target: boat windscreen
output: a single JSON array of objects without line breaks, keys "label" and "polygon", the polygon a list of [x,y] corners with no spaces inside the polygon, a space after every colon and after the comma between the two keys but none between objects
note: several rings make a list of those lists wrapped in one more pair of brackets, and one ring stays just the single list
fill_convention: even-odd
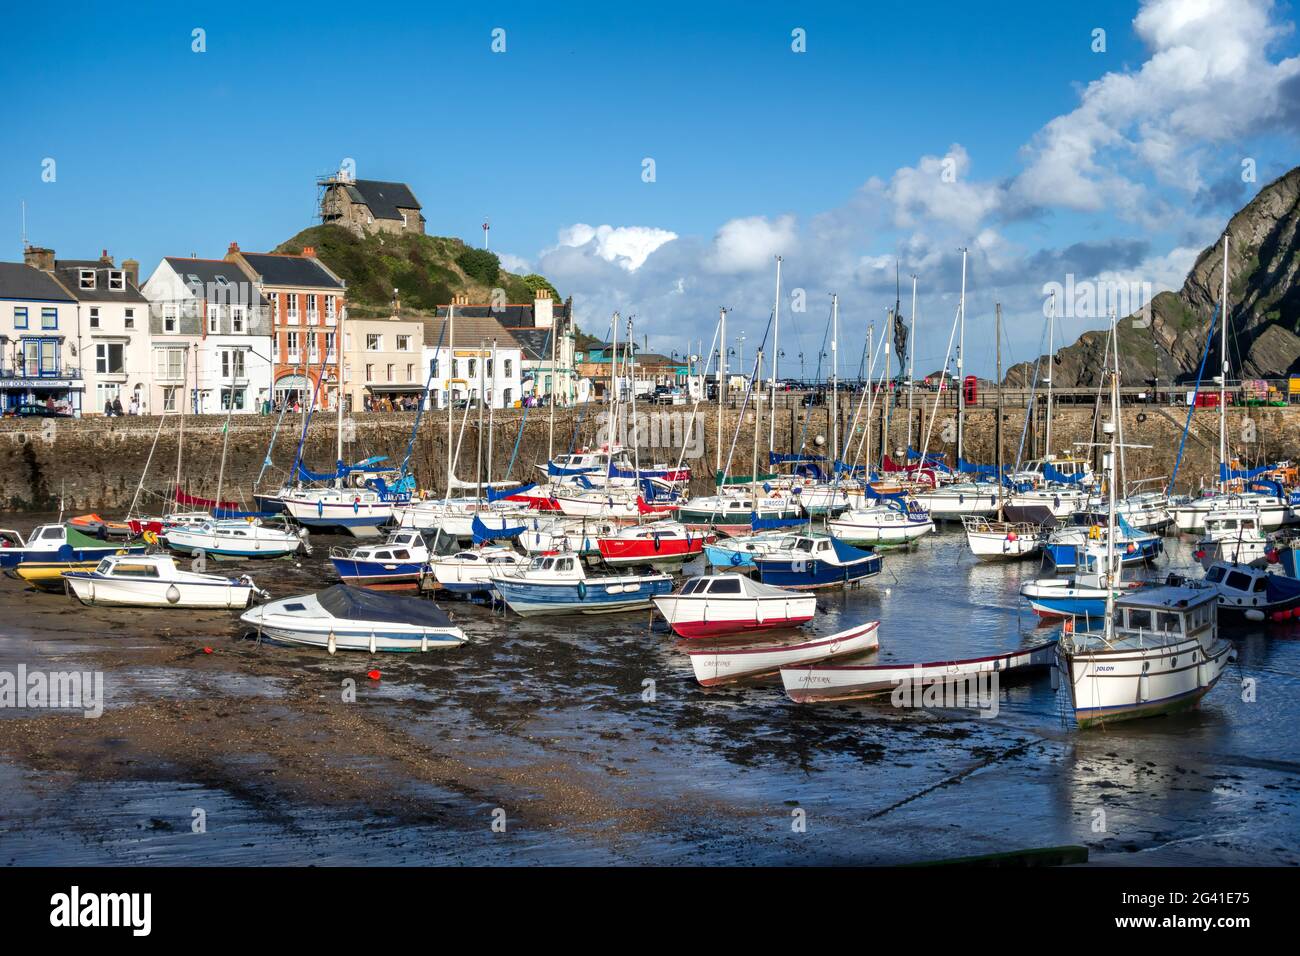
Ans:
[{"label": "boat windscreen", "polygon": [[424,599],[389,595],[343,584],[338,584],[319,592],[316,596],[321,607],[337,618],[354,621],[375,621],[416,625],[428,627],[448,627],[451,622],[447,615],[432,602]]}]

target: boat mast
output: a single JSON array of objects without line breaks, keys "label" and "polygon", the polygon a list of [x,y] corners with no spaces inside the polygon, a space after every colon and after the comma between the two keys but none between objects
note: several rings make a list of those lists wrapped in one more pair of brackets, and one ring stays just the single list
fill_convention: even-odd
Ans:
[{"label": "boat mast", "polygon": [[1053,390],[1054,346],[1054,332],[1056,307],[1055,300],[1055,289],[1050,293],[1050,316],[1049,314],[1046,390],[1046,415],[1045,438],[1043,453],[1044,458],[1050,456],[1051,452],[1053,405]]},{"label": "boat mast", "polygon": [[[556,396],[558,372],[557,357],[557,321],[553,313],[550,331],[551,347],[551,363],[549,380],[550,418],[548,436],[548,463],[553,461],[554,455],[553,445],[555,424]],[[495,363],[494,365],[494,379],[495,377]]]},{"label": "boat mast", "polygon": [[[762,417],[763,400],[761,389],[754,389],[751,385],[751,390],[756,391],[756,403],[755,407],[756,419],[754,434],[750,488],[752,501],[754,506],[754,513],[757,514],[757,481],[758,473],[757,466]],[[754,383],[761,385],[763,352],[761,347],[757,350]]]},{"label": "boat mast", "polygon": [[1112,373],[1111,396],[1111,409],[1112,417],[1109,424],[1110,440],[1110,451],[1104,456],[1105,474],[1109,501],[1105,575],[1101,581],[1106,593],[1105,616],[1105,633],[1108,640],[1112,632],[1114,608],[1114,584],[1112,577],[1115,562],[1116,500],[1114,474],[1116,447],[1117,424],[1119,416],[1118,391],[1118,370]]},{"label": "boat mast", "polygon": [[913,395],[915,385],[914,374],[914,367],[916,343],[916,321],[917,276],[912,274],[912,296],[911,319],[909,334],[909,352],[908,359],[909,363],[908,376],[909,389],[908,396],[908,415],[907,446],[912,447]]},{"label": "boat mast", "polygon": [[[640,482],[638,422],[636,408],[635,354],[634,349],[629,353],[628,374],[630,385],[629,418],[633,448],[633,461],[634,481]],[[628,342],[634,345],[633,322],[635,316],[628,316]]]},{"label": "boat mast", "polygon": [[[185,409],[189,390],[188,379],[190,355],[190,346],[185,346],[184,355],[180,403],[180,419],[178,429],[178,441],[175,489],[178,493],[181,487],[185,413]],[[179,501],[178,494],[173,494],[173,513],[179,509]]]},{"label": "boat mast", "polygon": [[832,396],[831,409],[832,431],[832,463],[833,477],[838,473],[836,463],[839,457],[838,404],[838,366],[837,362],[838,354],[837,348],[838,342],[838,294],[832,294],[832,334],[831,347],[832,369]]},{"label": "boat mast", "polygon": [[[867,404],[867,410],[866,421],[863,438],[866,453],[863,459],[867,464],[867,479],[870,480],[870,474],[872,458],[871,438],[872,432],[872,416],[874,408],[874,361],[875,357],[874,334],[874,321],[868,326],[867,349],[869,356],[866,387],[870,398]],[[859,447],[861,452],[861,442]]]},{"label": "boat mast", "polygon": [[718,380],[718,419],[717,446],[715,452],[715,474],[721,474],[721,449],[723,440],[724,414],[724,395],[726,387],[726,368],[727,364],[726,345],[726,334],[725,317],[728,310],[724,307],[720,307],[720,335],[721,339],[719,351]]},{"label": "boat mast", "polygon": [[[335,484],[337,489],[343,489],[343,478],[341,473],[341,467],[343,460],[343,436],[344,404],[343,377],[340,372],[338,392],[336,399],[336,473]],[[321,377],[325,377],[324,360],[322,362]],[[339,356],[340,363],[342,358],[340,349]],[[308,368],[310,364],[308,360]]]},{"label": "boat mast", "polygon": [[447,365],[444,392],[444,398],[447,415],[447,461],[445,502],[450,500],[451,483],[453,468],[453,431],[452,422],[454,402],[452,390],[455,372],[454,303],[448,307],[447,338],[447,353],[445,358]]},{"label": "boat mast", "polygon": [[1228,484],[1222,471],[1227,465],[1226,416],[1226,385],[1228,370],[1227,337],[1228,315],[1228,262],[1229,238],[1226,229],[1223,244],[1223,270],[1221,306],[1221,370],[1219,380],[1219,454],[1221,478],[1220,483],[1220,492],[1227,493]]},{"label": "boat mast", "polygon": [[996,366],[996,384],[997,392],[995,433],[996,451],[995,463],[997,470],[999,484],[1001,483],[1003,472],[1003,436],[1002,432],[1003,416],[1003,399],[1001,345],[1001,303],[995,303]]},{"label": "boat mast", "polygon": [[492,340],[491,357],[492,371],[490,384],[491,398],[489,405],[488,449],[486,465],[487,485],[490,490],[492,485],[494,422],[495,397],[497,390],[495,386],[498,372],[498,347],[496,338]]},{"label": "boat mast", "polygon": [[965,306],[967,250],[964,246],[961,250],[962,256],[961,290],[959,301],[959,338],[957,356],[958,415],[957,420],[957,450],[958,468],[964,455],[964,419],[965,407],[964,358]]},{"label": "boat mast", "polygon": [[772,354],[773,358],[770,386],[772,403],[771,418],[769,426],[769,453],[774,452],[775,430],[775,391],[778,372],[779,356],[779,316],[782,256],[777,255],[776,260],[776,293],[774,303],[773,346]]},{"label": "boat mast", "polygon": [[620,321],[619,313],[615,312],[611,323],[612,327],[612,339],[610,395],[611,410],[610,417],[610,426],[606,447],[607,459],[605,481],[605,487],[608,491],[611,478],[613,452],[617,431],[619,402],[618,371],[618,328]]},{"label": "boat mast", "polygon": [[484,356],[486,351],[486,340],[480,339],[478,354],[479,388],[478,392],[479,410],[477,434],[476,469],[476,480],[478,501],[481,506],[483,490],[483,469],[484,407],[486,400],[485,389],[486,385],[485,364]]}]

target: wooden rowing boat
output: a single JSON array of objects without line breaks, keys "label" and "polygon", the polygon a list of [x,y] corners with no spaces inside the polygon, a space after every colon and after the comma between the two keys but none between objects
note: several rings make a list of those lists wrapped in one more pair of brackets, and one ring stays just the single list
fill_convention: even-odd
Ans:
[{"label": "wooden rowing boat", "polygon": [[878,621],[871,621],[828,636],[793,644],[769,644],[741,647],[720,645],[704,648],[691,647],[685,651],[690,658],[697,679],[702,686],[712,686],[744,678],[774,674],[784,667],[821,661],[878,649]]}]

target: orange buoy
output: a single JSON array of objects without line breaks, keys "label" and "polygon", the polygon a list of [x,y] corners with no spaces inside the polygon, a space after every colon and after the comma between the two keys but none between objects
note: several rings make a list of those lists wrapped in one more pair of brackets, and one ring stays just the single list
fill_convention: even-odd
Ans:
[{"label": "orange buoy", "polygon": [[376,669],[371,669],[367,674],[368,678],[372,680],[379,680],[382,676],[380,671]]}]

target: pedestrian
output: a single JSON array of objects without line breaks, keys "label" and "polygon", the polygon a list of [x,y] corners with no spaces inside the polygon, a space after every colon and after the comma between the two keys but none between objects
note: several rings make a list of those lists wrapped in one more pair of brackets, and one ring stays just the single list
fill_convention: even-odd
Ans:
[{"label": "pedestrian", "polygon": [[105,416],[110,418],[113,417],[113,405],[111,399],[106,399],[105,403],[104,412]]},{"label": "pedestrian", "polygon": [[124,413],[122,404],[120,401],[120,397],[115,397],[113,401],[113,407],[114,415],[118,417],[122,417]]}]

